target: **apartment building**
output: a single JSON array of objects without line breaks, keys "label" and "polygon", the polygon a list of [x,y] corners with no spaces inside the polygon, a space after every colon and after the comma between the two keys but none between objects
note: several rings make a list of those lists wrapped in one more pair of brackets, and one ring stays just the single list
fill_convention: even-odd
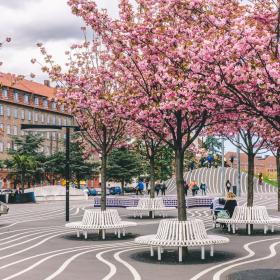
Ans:
[{"label": "apartment building", "polygon": [[[0,77],[0,160],[6,159],[8,156],[7,150],[12,149],[17,149],[13,139],[15,138],[31,132],[23,131],[21,129],[21,123],[34,124],[68,125],[73,125],[73,117],[66,112],[63,106],[59,106],[54,100],[56,89],[49,86],[49,81],[46,81],[42,84],[24,79],[16,81],[12,74],[1,74]],[[66,135],[64,130],[57,132],[52,131],[40,132],[33,132],[41,135],[45,140],[41,150],[47,155],[51,154],[63,147],[63,139]]]}]

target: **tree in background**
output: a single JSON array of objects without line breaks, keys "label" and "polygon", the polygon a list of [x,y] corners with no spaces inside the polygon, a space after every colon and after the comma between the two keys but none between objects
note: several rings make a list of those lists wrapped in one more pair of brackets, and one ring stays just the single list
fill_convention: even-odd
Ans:
[{"label": "tree in background", "polygon": [[138,177],[142,174],[143,168],[139,156],[136,152],[127,148],[114,148],[108,157],[107,180],[112,181],[120,182],[121,184],[122,193],[124,193],[124,189],[125,183],[130,182],[133,178]]},{"label": "tree in background", "polygon": [[[94,177],[99,174],[99,167],[100,167],[99,163],[88,160],[86,160],[84,156],[84,152],[82,147],[78,141],[74,141],[70,143],[70,162],[69,160],[70,166],[71,182],[75,184],[79,189],[81,180],[86,180]],[[44,163],[44,169],[46,173],[48,180],[54,184],[54,181],[65,177],[65,165],[66,159],[65,152],[58,152],[47,157]]]},{"label": "tree in background", "polygon": [[9,152],[10,158],[4,161],[5,165],[9,170],[9,177],[13,179],[15,186],[20,182],[22,190],[24,190],[25,183],[30,187],[36,183],[41,181],[44,175],[43,164],[45,157],[40,151],[43,142],[43,138],[37,135],[28,134],[28,135],[20,137],[14,138],[14,142],[17,149],[10,149]]}]

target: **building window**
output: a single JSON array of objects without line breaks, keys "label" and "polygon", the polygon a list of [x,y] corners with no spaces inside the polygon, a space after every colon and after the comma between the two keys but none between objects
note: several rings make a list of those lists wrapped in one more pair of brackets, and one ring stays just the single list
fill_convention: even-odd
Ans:
[{"label": "building window", "polygon": [[29,104],[29,96],[30,95],[26,94],[24,96],[24,102],[25,104]]},{"label": "building window", "polygon": [[8,89],[7,88],[3,88],[2,90],[2,94],[4,99],[8,99]]},{"label": "building window", "polygon": [[61,112],[64,112],[65,108],[64,110],[64,105],[63,104],[60,106]]},{"label": "building window", "polygon": [[15,89],[14,94],[14,101],[17,102],[19,101],[19,94]]},{"label": "building window", "polygon": [[47,132],[47,139],[50,139],[50,132]]},{"label": "building window", "polygon": [[16,137],[18,135],[18,131],[17,126],[15,126],[13,127],[14,133],[13,133]]},{"label": "building window", "polygon": [[0,115],[3,115],[3,105],[0,104]]},{"label": "building window", "polygon": [[50,115],[47,115],[47,124],[50,124]]},{"label": "building window", "polygon": [[67,124],[67,119],[65,117],[64,122],[65,127]]},{"label": "building window", "polygon": [[24,136],[25,134],[24,130],[21,130],[21,136]]},{"label": "building window", "polygon": [[56,118],[57,117],[53,116],[53,125],[57,124],[56,123]]},{"label": "building window", "polygon": [[38,122],[38,113],[34,113],[34,118],[35,122]]},{"label": "building window", "polygon": [[10,117],[11,113],[10,107],[8,105],[6,108],[6,116],[9,117]]},{"label": "building window", "polygon": [[4,150],[4,143],[2,142],[0,142],[0,152],[3,152]]},{"label": "building window", "polygon": [[6,129],[7,132],[6,132],[9,136],[11,133],[11,128],[9,124],[7,124]]},{"label": "building window", "polygon": [[8,141],[7,145],[7,149],[10,150],[11,149],[11,145]]},{"label": "building window", "polygon": [[13,148],[16,152],[17,148],[17,144],[15,142],[13,145]]},{"label": "building window", "polygon": [[61,125],[62,121],[61,123],[61,118],[59,116],[58,121],[58,125]]},{"label": "building window", "polygon": [[41,117],[41,121],[43,124],[44,120],[44,114],[42,114]]},{"label": "building window", "polygon": [[25,118],[25,112],[22,108],[21,113],[21,119],[24,120]]},{"label": "building window", "polygon": [[34,102],[35,106],[38,106],[39,104],[39,98],[38,97],[34,97]]},{"label": "building window", "polygon": [[48,101],[49,100],[45,99],[44,98],[43,103],[44,108],[48,108]]},{"label": "building window", "polygon": [[56,102],[52,102],[52,109],[55,110],[56,110],[57,106],[57,103]]},{"label": "building window", "polygon": [[16,109],[14,109],[14,118],[17,119],[18,117],[18,110]]},{"label": "building window", "polygon": [[28,111],[28,121],[31,121],[32,117],[32,115],[30,111]]}]

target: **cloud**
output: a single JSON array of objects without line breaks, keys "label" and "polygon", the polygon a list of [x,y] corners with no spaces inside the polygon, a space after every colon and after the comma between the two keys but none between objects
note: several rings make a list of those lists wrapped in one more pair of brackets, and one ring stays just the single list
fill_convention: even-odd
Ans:
[{"label": "cloud", "polygon": [[[65,59],[64,52],[74,43],[81,40],[82,36],[80,27],[85,25],[82,20],[71,13],[71,9],[67,4],[67,0],[0,0],[1,15],[0,20],[0,32],[1,36],[0,41],[3,41],[7,37],[11,37],[13,41],[9,44],[5,44],[0,51],[0,61],[5,62],[0,71],[27,75],[32,72],[37,75],[36,80],[41,81],[46,78],[45,74],[42,74],[40,68],[30,63],[30,59],[34,57],[41,58],[36,45],[37,41],[45,44],[47,49],[54,57],[56,61],[63,64]],[[116,17],[118,14],[118,4],[119,0],[97,0],[98,7],[107,9],[110,15]]]}]

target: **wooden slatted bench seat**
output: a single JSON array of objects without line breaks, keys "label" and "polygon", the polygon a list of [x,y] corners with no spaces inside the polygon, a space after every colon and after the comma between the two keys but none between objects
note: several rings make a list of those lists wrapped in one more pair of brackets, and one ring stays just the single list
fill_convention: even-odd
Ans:
[{"label": "wooden slatted bench seat", "polygon": [[148,235],[136,238],[135,241],[136,243],[150,246],[151,256],[154,254],[153,247],[157,247],[158,256],[158,260],[161,260],[161,256],[164,247],[178,247],[179,253],[179,262],[182,262],[182,247],[201,247],[201,259],[205,259],[205,246],[210,246],[210,256],[214,256],[214,245],[228,243],[229,239],[225,237],[216,235],[207,235],[205,227],[202,220],[197,219],[193,219],[188,221],[179,221],[176,219],[168,219],[166,220],[161,220],[156,234],[152,235]]},{"label": "wooden slatted bench seat", "polygon": [[138,204],[136,207],[126,207],[127,210],[132,211],[135,219],[138,215],[141,219],[143,215],[143,213],[148,212],[152,212],[152,218],[154,218],[157,211],[158,212],[163,216],[161,217],[167,217],[167,211],[175,210],[177,208],[173,207],[167,207],[165,206],[162,198],[153,198],[145,197],[139,199]]},{"label": "wooden slatted bench seat", "polygon": [[237,228],[237,225],[241,224],[245,224],[248,225],[248,233],[250,236],[251,232],[251,228],[249,225],[259,224],[264,226],[264,234],[266,234],[268,229],[268,226],[271,226],[271,231],[274,232],[274,227],[276,224],[280,224],[280,218],[274,218],[270,217],[265,206],[255,206],[251,207],[243,206],[236,206],[233,214],[232,218],[228,219],[220,219],[222,218],[217,219],[217,222],[227,224],[228,226],[228,231],[230,231],[230,225],[232,225],[232,229],[233,233],[235,233]]},{"label": "wooden slatted bench seat", "polygon": [[67,228],[76,229],[78,238],[80,235],[80,231],[82,231],[84,235],[85,239],[87,239],[87,235],[88,231],[98,230],[102,232],[102,239],[105,239],[105,234],[106,230],[114,229],[119,239],[121,235],[121,229],[123,232],[123,236],[125,236],[125,228],[138,225],[134,222],[122,221],[116,209],[107,209],[106,211],[102,211],[99,209],[86,209],[84,213],[82,221],[78,222],[72,222],[65,225]]}]

